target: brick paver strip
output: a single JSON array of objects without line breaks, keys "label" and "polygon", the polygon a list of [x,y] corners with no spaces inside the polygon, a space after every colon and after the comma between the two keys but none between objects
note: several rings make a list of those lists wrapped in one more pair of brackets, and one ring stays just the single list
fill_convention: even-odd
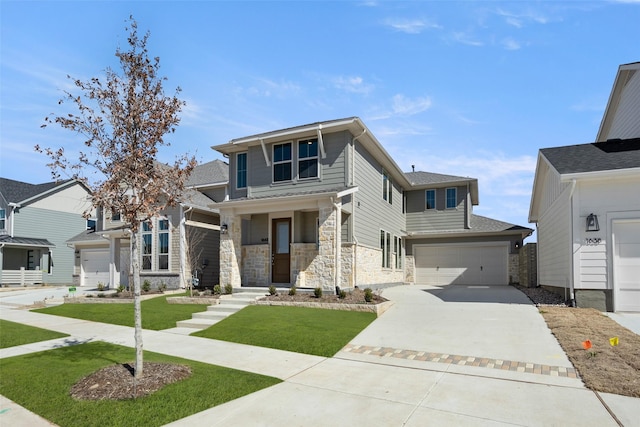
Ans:
[{"label": "brick paver strip", "polygon": [[506,370],[516,372],[522,372],[543,375],[572,378],[578,378],[577,372],[573,367],[569,368],[565,367],[536,364],[535,363],[483,358],[468,356],[433,353],[427,353],[423,351],[418,351],[385,347],[374,347],[362,345],[347,345],[342,351],[361,354],[374,355],[381,357],[391,357],[411,360],[426,361],[487,368],[501,370]]}]

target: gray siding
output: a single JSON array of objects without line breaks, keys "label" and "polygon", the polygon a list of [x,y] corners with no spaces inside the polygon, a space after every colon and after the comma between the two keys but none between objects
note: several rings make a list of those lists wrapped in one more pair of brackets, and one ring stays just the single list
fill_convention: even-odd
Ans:
[{"label": "gray siding", "polygon": [[[46,238],[56,246],[51,249],[53,266],[51,275],[43,272],[43,282],[55,284],[71,284],[74,270],[74,250],[66,245],[66,241],[80,233],[86,229],[86,221],[81,214],[74,214],[30,207],[26,206],[14,214],[14,235],[19,237]],[[42,266],[41,270],[46,270],[46,266]]]},{"label": "gray siding", "polygon": [[283,140],[266,144],[267,151],[270,159],[272,158],[272,148],[274,144],[292,142],[293,151],[292,174],[294,178],[292,182],[272,184],[272,166],[266,165],[261,145],[249,147],[247,158],[247,176],[248,190],[236,190],[236,163],[235,155],[230,156],[229,162],[230,170],[230,198],[253,197],[261,197],[300,192],[330,190],[346,186],[345,171],[346,158],[345,149],[350,139],[350,133],[345,131],[323,135],[324,144],[326,155],[324,159],[320,157],[319,179],[296,180],[297,168],[297,140]]},{"label": "gray siding", "polygon": [[468,199],[466,186],[457,187],[457,207],[454,209],[445,209],[446,188],[436,188],[436,209],[426,210],[426,190],[418,190],[406,192],[406,213],[407,231],[428,231],[451,230],[464,229]]},{"label": "gray siding", "polygon": [[364,147],[360,142],[356,140],[355,153],[354,184],[359,187],[359,191],[353,194],[353,209],[352,220],[354,225],[353,230],[359,244],[367,245],[376,248],[380,247],[380,229],[397,236],[403,236],[405,227],[405,219],[402,210],[402,190],[394,181],[393,185],[392,204],[383,199],[382,180],[382,167]]}]

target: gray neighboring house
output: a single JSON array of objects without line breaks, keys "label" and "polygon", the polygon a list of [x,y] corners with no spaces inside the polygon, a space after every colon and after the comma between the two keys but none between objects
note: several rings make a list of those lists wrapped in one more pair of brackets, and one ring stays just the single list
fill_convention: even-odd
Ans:
[{"label": "gray neighboring house", "polygon": [[43,284],[71,284],[75,256],[73,250],[65,244],[68,239],[86,229],[87,221],[82,214],[91,207],[88,201],[89,190],[78,181],[71,180],[38,184],[32,184],[0,177],[0,284],[5,285],[16,284],[20,285]]},{"label": "gray neighboring house", "polygon": [[267,286],[272,284],[303,287],[321,287],[328,291],[396,283],[463,284],[507,284],[518,279],[517,252],[523,241],[533,230],[475,215],[472,207],[478,204],[478,180],[423,172],[404,173],[360,119],[352,117],[289,128],[240,138],[212,147],[229,159],[229,178],[228,199],[214,206],[220,211],[221,232],[220,251],[220,283],[235,286]]},{"label": "gray neighboring house", "polygon": [[[212,287],[218,283],[219,269],[219,215],[217,210],[209,205],[224,199],[228,180],[228,166],[220,159],[196,166],[186,185],[180,205],[166,210],[159,216],[151,220],[150,226],[143,224],[139,236],[141,275],[141,281],[148,280],[153,289],[165,284],[170,290],[184,287],[191,283],[193,277],[197,278],[201,287]],[[129,287],[130,282],[130,232],[120,220],[119,215],[100,209],[90,228],[66,241],[78,254],[73,275],[74,283],[79,286],[96,287],[99,283],[114,290],[119,286]]]},{"label": "gray neighboring house", "polygon": [[546,148],[539,150],[528,221],[536,224],[538,241],[538,283],[559,293],[580,307],[593,307],[603,311],[625,311],[640,312],[640,61],[619,67],[605,112],[594,143]]}]

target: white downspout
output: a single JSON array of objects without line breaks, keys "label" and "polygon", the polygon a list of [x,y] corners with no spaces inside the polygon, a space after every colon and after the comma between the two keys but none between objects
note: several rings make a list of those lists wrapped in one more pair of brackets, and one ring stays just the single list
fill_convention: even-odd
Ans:
[{"label": "white downspout", "polygon": [[[574,285],[575,275],[574,269],[575,263],[575,255],[573,249],[574,234],[573,227],[573,220],[574,216],[573,205],[573,196],[576,186],[576,179],[571,179],[571,187],[569,197],[570,208],[571,222],[570,237],[571,257],[571,269],[570,273],[569,294],[569,306],[574,307],[576,306],[575,300],[574,289],[575,283]],[[566,297],[566,286],[565,288],[565,299]]]},{"label": "white downspout", "polygon": [[[356,196],[353,192],[352,199],[352,211],[351,222],[352,226],[351,233],[354,244],[353,255],[353,287],[357,286],[357,270],[358,272],[357,263],[357,251],[359,242],[358,241],[355,230],[357,205],[356,202]],[[358,135],[352,138],[351,143],[351,156],[350,185],[355,186],[355,171],[356,141],[366,133],[366,129],[362,129],[364,130]]]}]

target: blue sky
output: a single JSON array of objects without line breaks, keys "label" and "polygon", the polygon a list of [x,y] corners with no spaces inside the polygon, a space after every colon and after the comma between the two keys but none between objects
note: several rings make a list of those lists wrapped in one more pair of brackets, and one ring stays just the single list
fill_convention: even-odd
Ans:
[{"label": "blue sky", "polygon": [[360,116],[404,171],[419,170],[479,178],[480,202],[474,213],[526,226],[537,152],[539,148],[590,142],[595,138],[619,64],[640,61],[640,1],[437,2],[357,1],[310,2],[118,1],[1,1],[0,128],[2,177],[36,183],[50,180],[46,157],[33,152],[34,145],[64,147],[69,154],[78,147],[78,139],[66,130],[40,127],[46,114],[61,112],[57,104],[63,90],[73,90],[67,75],[83,79],[103,76],[105,67],[118,67],[114,53],[118,46],[126,47],[125,21],[131,13],[142,31],[150,30],[149,52],[161,58],[161,74],[169,78],[164,87],[169,95],[178,85],[187,104],[182,114],[182,122],[160,157],[167,162],[188,151],[203,162],[221,157],[209,147],[255,133],[350,116]]}]

